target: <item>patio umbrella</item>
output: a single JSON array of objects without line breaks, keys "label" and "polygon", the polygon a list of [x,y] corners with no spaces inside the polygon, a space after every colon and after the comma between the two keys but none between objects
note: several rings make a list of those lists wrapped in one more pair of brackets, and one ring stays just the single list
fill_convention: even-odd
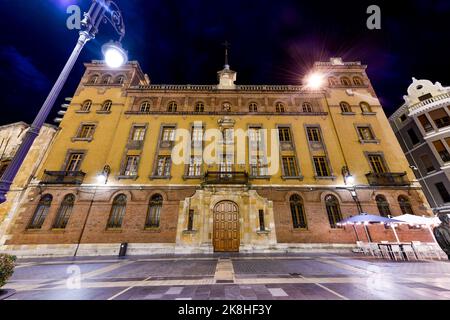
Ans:
[{"label": "patio umbrella", "polygon": [[431,227],[432,225],[436,225],[441,223],[438,217],[432,217],[418,216],[409,214],[405,214],[400,216],[395,217],[395,220],[398,220],[405,224],[423,225],[427,226],[428,229],[434,241],[437,242],[434,236],[434,235],[433,231]]},{"label": "patio umbrella", "polygon": [[[380,223],[389,224],[396,223],[400,222],[400,221],[393,219],[380,216],[376,215],[366,214],[368,213],[362,213],[362,214],[355,216],[350,217],[341,221],[337,224],[341,225],[348,224],[353,224],[361,223],[364,225],[364,229],[369,242],[371,242],[371,239],[367,229],[367,224],[370,223]],[[400,242],[397,234],[395,228],[392,228],[393,231],[396,238],[397,242]]]}]

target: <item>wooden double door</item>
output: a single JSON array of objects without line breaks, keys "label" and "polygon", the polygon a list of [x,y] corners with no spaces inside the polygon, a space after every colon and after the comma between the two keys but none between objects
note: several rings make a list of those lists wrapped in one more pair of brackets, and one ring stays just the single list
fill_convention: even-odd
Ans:
[{"label": "wooden double door", "polygon": [[213,238],[214,252],[238,252],[240,244],[240,234],[239,211],[238,206],[234,202],[228,201],[222,201],[215,206],[213,214],[214,215]]}]

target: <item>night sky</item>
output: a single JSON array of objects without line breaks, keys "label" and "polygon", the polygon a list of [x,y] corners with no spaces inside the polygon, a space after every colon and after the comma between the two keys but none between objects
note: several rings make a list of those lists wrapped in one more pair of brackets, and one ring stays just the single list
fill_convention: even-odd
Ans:
[{"label": "night sky", "polygon": [[[238,72],[238,84],[299,84],[303,76],[317,59],[325,61],[332,56],[341,56],[348,61],[361,61],[369,66],[368,73],[388,116],[399,107],[412,77],[429,79],[450,86],[450,0],[379,1],[265,0],[229,0],[225,1],[177,0],[115,0],[124,13],[127,30],[123,46],[129,51],[130,59],[139,61],[143,69],[155,84],[216,84],[216,72],[223,67],[223,41],[231,42],[230,62],[232,69]],[[0,0],[0,25],[2,32],[0,43],[0,125],[16,121],[32,122],[76,43],[77,32],[66,28],[66,7],[76,3],[86,12],[91,2],[87,0]],[[65,97],[72,96],[84,70],[83,62],[102,58],[100,48],[103,43],[116,37],[110,26],[106,24],[101,27],[99,36],[87,45],[69,79],[48,122],[51,123]],[[366,28],[367,8],[371,4],[378,4],[382,11],[382,30],[370,30]]]}]

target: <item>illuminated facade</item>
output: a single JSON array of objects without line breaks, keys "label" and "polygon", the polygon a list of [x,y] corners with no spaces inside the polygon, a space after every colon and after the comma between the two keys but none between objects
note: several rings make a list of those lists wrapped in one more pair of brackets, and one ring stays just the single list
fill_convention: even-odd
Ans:
[{"label": "illuminated facade", "polygon": [[[393,216],[409,212],[421,215],[431,214],[424,196],[412,173],[367,76],[364,64],[334,58],[327,62],[317,62],[313,69],[327,78],[324,86],[316,90],[303,86],[275,85],[236,85],[237,74],[226,65],[218,74],[218,85],[153,85],[135,61],[115,70],[109,69],[101,62],[86,63],[86,71],[61,123],[61,129],[25,200],[21,203],[22,213],[16,220],[3,250],[28,255],[86,255],[117,254],[120,243],[128,243],[128,254],[235,252],[281,252],[314,249],[348,249],[355,241],[354,229],[335,226],[340,219],[363,212]],[[374,226],[372,238],[392,239],[393,234],[382,226]],[[418,230],[402,229],[398,232],[406,241],[411,233],[420,238]],[[365,237],[362,228],[358,235]]]}]

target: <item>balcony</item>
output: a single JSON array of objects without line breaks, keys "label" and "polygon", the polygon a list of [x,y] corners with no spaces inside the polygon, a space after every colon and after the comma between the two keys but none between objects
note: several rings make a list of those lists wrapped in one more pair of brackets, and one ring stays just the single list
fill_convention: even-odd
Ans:
[{"label": "balcony", "polygon": [[371,172],[367,174],[366,175],[367,178],[370,186],[406,186],[411,184],[407,177],[407,176],[406,172],[400,173],[394,173],[390,172],[384,173],[375,173]]},{"label": "balcony", "polygon": [[80,171],[45,171],[44,176],[41,182],[41,184],[57,184],[76,185],[80,185],[82,184],[86,174],[84,172]]},{"label": "balcony", "polygon": [[239,185],[248,184],[249,178],[247,172],[242,172],[232,171],[228,172],[220,171],[208,171],[204,176],[204,184],[211,185],[217,184],[220,185],[232,185],[234,184]]}]

